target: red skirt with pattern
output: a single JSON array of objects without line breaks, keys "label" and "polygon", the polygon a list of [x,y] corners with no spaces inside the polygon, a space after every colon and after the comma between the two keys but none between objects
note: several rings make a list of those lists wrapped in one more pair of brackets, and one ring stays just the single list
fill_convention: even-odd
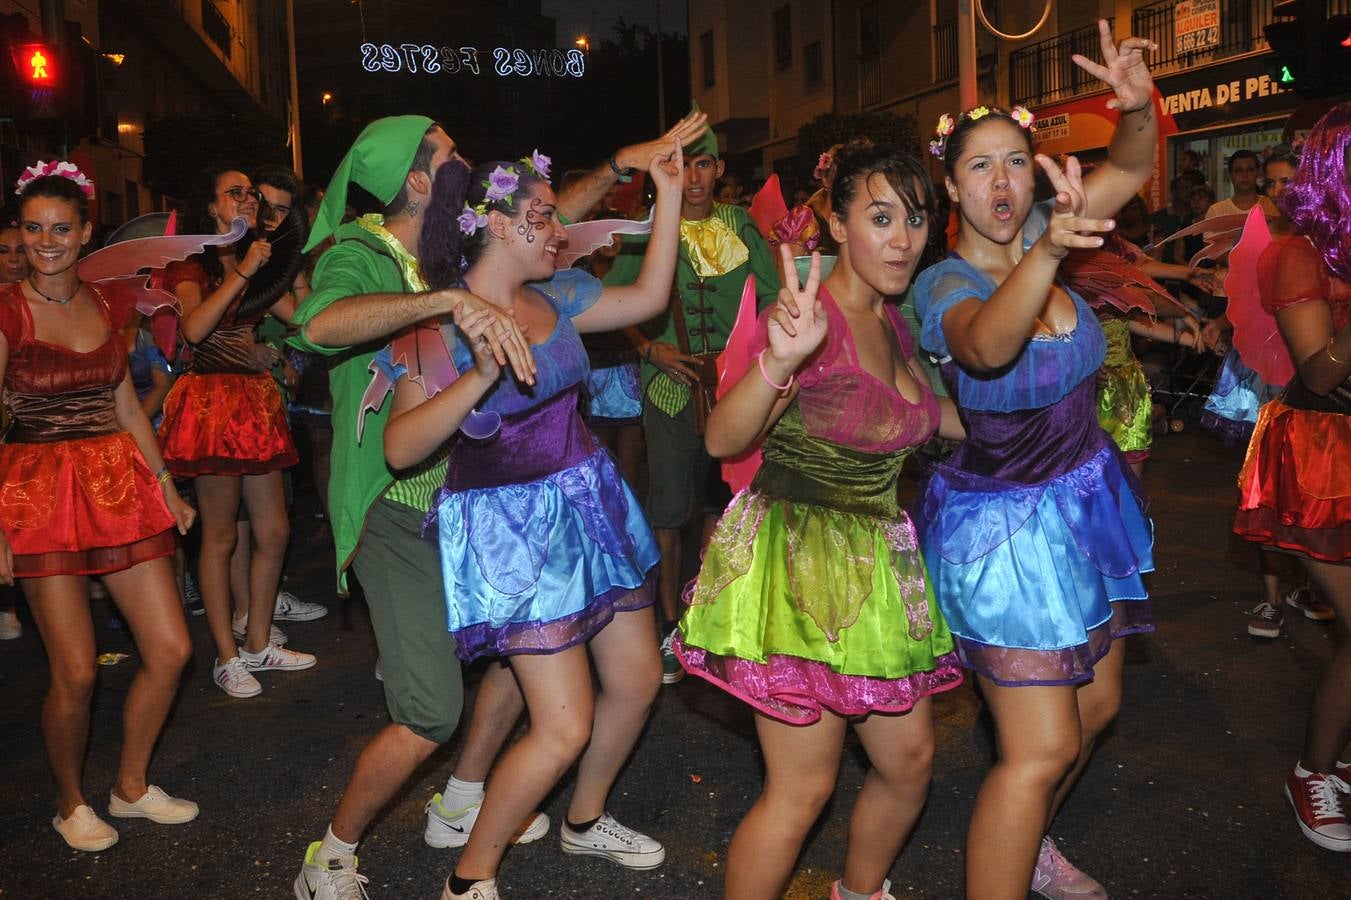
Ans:
[{"label": "red skirt with pattern", "polygon": [[0,443],[0,518],[14,556],[15,577],[23,578],[65,574],[100,574],[118,571],[147,560],[174,554],[173,519],[165,503],[161,489],[131,436],[124,431],[111,434],[49,443]]},{"label": "red skirt with pattern", "polygon": [[1295,409],[1276,399],[1262,406],[1239,478],[1240,495],[1234,531],[1246,539],[1333,563],[1351,560],[1351,472],[1346,455],[1351,445],[1351,415]]},{"label": "red skirt with pattern", "polygon": [[280,390],[269,374],[186,374],[178,379],[165,399],[163,419],[158,432],[165,463],[173,475],[184,479],[204,475],[236,476],[262,474],[294,466],[299,459],[283,410]]}]

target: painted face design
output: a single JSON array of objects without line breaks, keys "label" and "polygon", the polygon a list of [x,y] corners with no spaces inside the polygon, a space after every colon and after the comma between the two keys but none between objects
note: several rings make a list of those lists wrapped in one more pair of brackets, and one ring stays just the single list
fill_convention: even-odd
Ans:
[{"label": "painted face design", "polygon": [[536,232],[544,231],[550,224],[542,207],[544,206],[540,198],[536,197],[531,199],[530,205],[517,229],[518,234],[522,235],[528,243],[534,243],[536,236]]}]

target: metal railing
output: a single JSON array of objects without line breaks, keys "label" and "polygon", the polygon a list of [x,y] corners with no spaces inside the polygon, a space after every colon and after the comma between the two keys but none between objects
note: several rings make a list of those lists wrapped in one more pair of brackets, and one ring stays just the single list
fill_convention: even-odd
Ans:
[{"label": "metal railing", "polygon": [[217,7],[214,0],[200,0],[200,11],[203,30],[206,35],[228,59],[232,54],[232,29],[230,24]]},{"label": "metal railing", "polygon": [[1151,72],[1160,74],[1191,67],[1241,53],[1266,49],[1267,43],[1262,28],[1273,20],[1274,0],[1249,0],[1242,2],[1231,0],[1221,3],[1217,41],[1197,49],[1185,49],[1179,45],[1175,31],[1175,1],[1165,0],[1135,9],[1132,16],[1132,33],[1153,40],[1159,48],[1150,59]]},{"label": "metal railing", "polygon": [[1020,48],[1009,55],[1010,81],[1010,95],[1013,102],[1036,106],[1068,98],[1095,89],[1099,82],[1074,64],[1071,56],[1079,54],[1095,58],[1099,55],[1099,39],[1097,25],[1093,24]]},{"label": "metal railing", "polygon": [[933,70],[932,74],[934,82],[940,82],[956,78],[958,73],[957,56],[958,35],[957,20],[941,22],[933,27],[933,43],[932,48]]}]

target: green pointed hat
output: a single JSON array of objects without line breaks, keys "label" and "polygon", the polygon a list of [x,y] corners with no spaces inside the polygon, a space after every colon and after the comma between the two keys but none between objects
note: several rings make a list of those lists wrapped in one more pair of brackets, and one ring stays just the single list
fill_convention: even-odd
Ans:
[{"label": "green pointed hat", "polygon": [[404,115],[377,119],[366,126],[337,167],[325,193],[305,248],[306,253],[337,230],[346,211],[349,183],[354,183],[367,190],[382,203],[387,204],[397,195],[404,182],[423,137],[435,123],[428,117],[417,115]]},{"label": "green pointed hat", "polygon": [[[709,155],[715,159],[720,159],[720,154],[717,135],[710,126],[698,140],[686,145],[683,149],[684,155],[691,158],[703,155]],[[690,113],[692,115],[700,111],[699,103],[693,102]]]}]

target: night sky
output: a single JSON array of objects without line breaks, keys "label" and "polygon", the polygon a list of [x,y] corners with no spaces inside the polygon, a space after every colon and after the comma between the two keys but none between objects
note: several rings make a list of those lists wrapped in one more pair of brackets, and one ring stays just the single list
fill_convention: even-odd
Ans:
[{"label": "night sky", "polygon": [[[540,12],[557,20],[557,38],[560,45],[568,45],[580,35],[587,35],[594,43],[609,36],[609,28],[622,15],[627,22],[655,28],[657,0],[542,0]],[[662,30],[666,32],[685,32],[685,0],[660,0],[662,24]]]}]

